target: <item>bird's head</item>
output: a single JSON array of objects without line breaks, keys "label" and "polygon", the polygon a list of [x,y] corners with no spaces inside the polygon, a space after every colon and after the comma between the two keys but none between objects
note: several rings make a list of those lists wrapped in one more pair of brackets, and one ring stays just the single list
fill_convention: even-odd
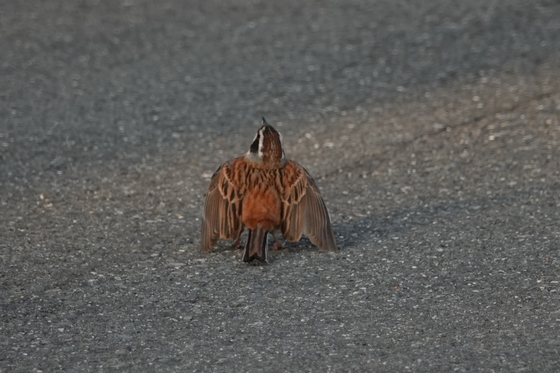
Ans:
[{"label": "bird's head", "polygon": [[282,147],[282,135],[273,127],[267,123],[263,116],[263,124],[257,132],[249,150],[246,155],[250,160],[274,167],[278,166],[285,162],[285,156]]}]

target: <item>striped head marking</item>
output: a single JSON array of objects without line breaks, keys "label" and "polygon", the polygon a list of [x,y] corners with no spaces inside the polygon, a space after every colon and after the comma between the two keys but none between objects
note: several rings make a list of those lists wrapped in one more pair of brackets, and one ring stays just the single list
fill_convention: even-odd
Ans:
[{"label": "striped head marking", "polygon": [[263,124],[258,131],[250,147],[249,154],[248,154],[253,160],[257,159],[263,161],[281,162],[284,158],[284,153],[282,147],[282,138],[281,134],[268,124],[263,117]]}]

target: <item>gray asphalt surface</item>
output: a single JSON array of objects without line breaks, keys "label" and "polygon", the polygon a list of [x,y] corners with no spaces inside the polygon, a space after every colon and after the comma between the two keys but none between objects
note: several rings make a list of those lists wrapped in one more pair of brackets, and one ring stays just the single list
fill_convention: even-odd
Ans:
[{"label": "gray asphalt surface", "polygon": [[[293,0],[285,1],[23,1],[7,0],[0,8],[0,372],[283,372],[560,372],[560,3],[554,0],[438,1]],[[209,176],[223,161],[246,152],[263,115],[283,133],[286,155],[304,165],[316,178],[331,213],[340,253],[320,253],[305,239],[272,253],[270,265],[247,266],[225,241],[207,256],[199,252],[199,215]]]}]

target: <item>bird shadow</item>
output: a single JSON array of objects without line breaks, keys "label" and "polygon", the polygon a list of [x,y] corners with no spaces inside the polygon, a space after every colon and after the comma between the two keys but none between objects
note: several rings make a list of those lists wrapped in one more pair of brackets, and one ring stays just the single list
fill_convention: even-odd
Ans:
[{"label": "bird shadow", "polygon": [[[426,227],[436,224],[443,224],[454,225],[457,230],[463,229],[468,224],[482,230],[487,218],[493,214],[492,209],[500,208],[499,219],[514,221],[518,215],[504,211],[503,206],[511,206],[535,195],[540,195],[544,192],[554,192],[560,189],[560,181],[548,186],[531,187],[527,189],[484,196],[444,201],[418,206],[404,206],[398,209],[382,214],[373,214],[333,224],[333,230],[339,246],[342,250],[376,240],[396,239],[414,229],[421,227]],[[460,218],[470,216],[467,221]]]}]

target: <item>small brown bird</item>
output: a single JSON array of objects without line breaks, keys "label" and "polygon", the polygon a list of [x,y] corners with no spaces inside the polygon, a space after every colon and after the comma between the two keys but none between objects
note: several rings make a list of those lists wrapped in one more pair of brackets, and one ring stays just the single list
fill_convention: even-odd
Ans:
[{"label": "small brown bird", "polygon": [[273,231],[280,230],[284,238],[289,241],[298,241],[303,233],[321,250],[334,251],[338,249],[336,245],[327,208],[314,181],[306,170],[294,161],[285,159],[281,135],[263,119],[263,124],[257,133],[247,154],[222,164],[211,178],[205,201],[201,229],[201,252],[210,252],[218,238],[235,239],[234,245],[239,246],[240,237],[246,227],[249,232],[242,259],[245,263],[256,259],[266,262],[268,257],[268,233],[272,233],[276,241],[275,248],[281,247]]}]

